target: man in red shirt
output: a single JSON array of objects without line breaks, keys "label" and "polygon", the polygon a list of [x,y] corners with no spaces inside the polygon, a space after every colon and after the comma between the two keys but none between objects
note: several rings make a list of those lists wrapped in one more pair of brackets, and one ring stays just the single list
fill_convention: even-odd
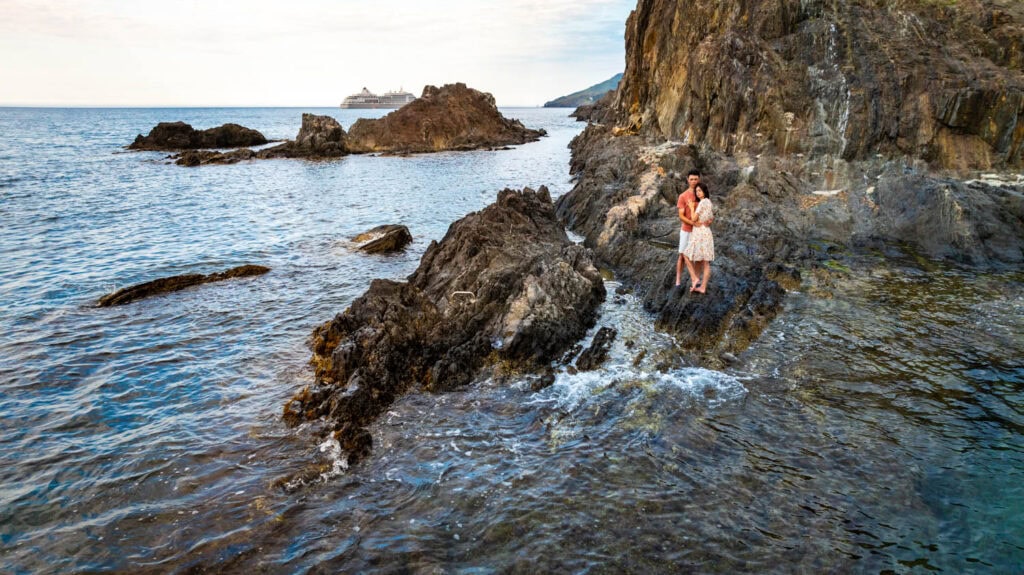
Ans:
[{"label": "man in red shirt", "polygon": [[698,170],[690,170],[687,176],[688,187],[679,197],[677,201],[678,214],[681,224],[679,245],[678,249],[679,253],[676,270],[675,286],[679,286],[681,282],[681,274],[684,263],[691,279],[691,287],[697,287],[699,283],[699,274],[690,260],[682,254],[688,242],[693,225],[693,216],[696,204],[695,186],[702,180]]}]

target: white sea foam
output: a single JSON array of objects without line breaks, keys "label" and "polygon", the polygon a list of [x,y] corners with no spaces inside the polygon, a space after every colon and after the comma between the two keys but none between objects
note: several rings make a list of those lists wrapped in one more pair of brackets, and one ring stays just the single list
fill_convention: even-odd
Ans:
[{"label": "white sea foam", "polygon": [[643,310],[640,300],[633,294],[614,295],[619,282],[606,281],[605,286],[609,296],[601,309],[601,319],[588,333],[581,343],[585,348],[589,346],[597,332],[603,327],[614,327],[618,333],[609,351],[608,358],[597,370],[572,373],[567,366],[557,371],[555,381],[550,387],[535,394],[532,403],[553,405],[568,412],[577,409],[590,398],[616,387],[639,386],[655,390],[679,389],[711,407],[742,397],[747,391],[739,379],[723,372],[694,367],[682,367],[663,370],[656,365],[660,358],[676,355],[677,340],[669,334],[655,330],[653,316]]}]

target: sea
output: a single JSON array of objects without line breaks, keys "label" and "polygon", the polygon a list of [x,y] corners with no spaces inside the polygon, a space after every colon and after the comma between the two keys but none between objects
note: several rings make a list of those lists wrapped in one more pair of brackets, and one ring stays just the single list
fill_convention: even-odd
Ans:
[{"label": "sea", "polygon": [[[281,418],[285,400],[313,380],[308,343],[312,330],[341,312],[377,278],[404,279],[454,221],[491,203],[501,189],[547,186],[555,198],[571,189],[568,143],[583,129],[564,109],[502,108],[502,114],[549,133],[539,141],[505,150],[394,156],[353,155],[332,161],[271,160],[185,169],[170,163],[165,152],[128,152],[124,147],[162,121],[185,121],[200,129],[236,122],[278,140],[296,136],[303,111],[336,117],[346,129],[358,117],[379,117],[385,110],[261,108],[50,109],[0,108],[0,570],[6,573],[762,573],[1024,573],[1024,271],[977,271],[912,255],[849,254],[832,274],[790,291],[783,311],[732,368],[717,372],[685,363],[671,334],[659,332],[636,296],[609,274],[599,324],[619,329],[609,360],[595,372],[560,370],[552,387],[532,392],[528,380],[480,380],[450,393],[410,393],[371,426],[375,449],[368,458],[352,466],[308,425],[290,429]],[[171,275],[221,271],[244,263],[269,266],[267,275],[209,284],[106,309],[95,306],[100,296],[133,284]],[[374,225],[406,224],[416,239],[396,256],[356,253],[349,238]]]}]

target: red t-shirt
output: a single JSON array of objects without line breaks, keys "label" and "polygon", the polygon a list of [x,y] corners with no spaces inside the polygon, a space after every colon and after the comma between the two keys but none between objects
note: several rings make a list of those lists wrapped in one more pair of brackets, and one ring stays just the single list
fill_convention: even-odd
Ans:
[{"label": "red t-shirt", "polygon": [[[677,203],[677,210],[684,210],[684,216],[692,220],[693,216],[692,211],[689,206],[696,202],[695,193],[688,189],[679,196]],[[681,230],[685,232],[692,232],[692,226],[681,221]]]}]

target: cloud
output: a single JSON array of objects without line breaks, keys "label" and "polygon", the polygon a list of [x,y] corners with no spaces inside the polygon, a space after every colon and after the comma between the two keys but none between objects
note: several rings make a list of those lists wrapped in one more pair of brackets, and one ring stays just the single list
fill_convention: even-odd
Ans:
[{"label": "cloud", "polygon": [[[46,91],[31,82],[30,67],[42,68],[76,83],[130,73],[130,77],[116,79],[117,89],[103,104],[250,104],[309,105],[328,97],[331,104],[366,84],[380,91],[402,83],[417,90],[422,84],[454,80],[479,81],[502,102],[525,103],[559,95],[563,87],[575,90],[606,78],[583,79],[596,68],[612,74],[622,69],[624,22],[635,0],[511,0],[499,2],[480,0],[393,0],[383,5],[361,1],[293,0],[286,2],[263,0],[176,1],[52,0],[42,3],[23,0],[0,0],[0,37],[0,80],[20,93],[0,95],[13,101],[40,99]],[[69,85],[68,93],[102,94],[102,87]],[[550,86],[554,94],[536,94],[536,85]],[[259,77],[260,95],[253,94],[251,76]],[[154,93],[162,94],[162,102],[143,101]]]}]

